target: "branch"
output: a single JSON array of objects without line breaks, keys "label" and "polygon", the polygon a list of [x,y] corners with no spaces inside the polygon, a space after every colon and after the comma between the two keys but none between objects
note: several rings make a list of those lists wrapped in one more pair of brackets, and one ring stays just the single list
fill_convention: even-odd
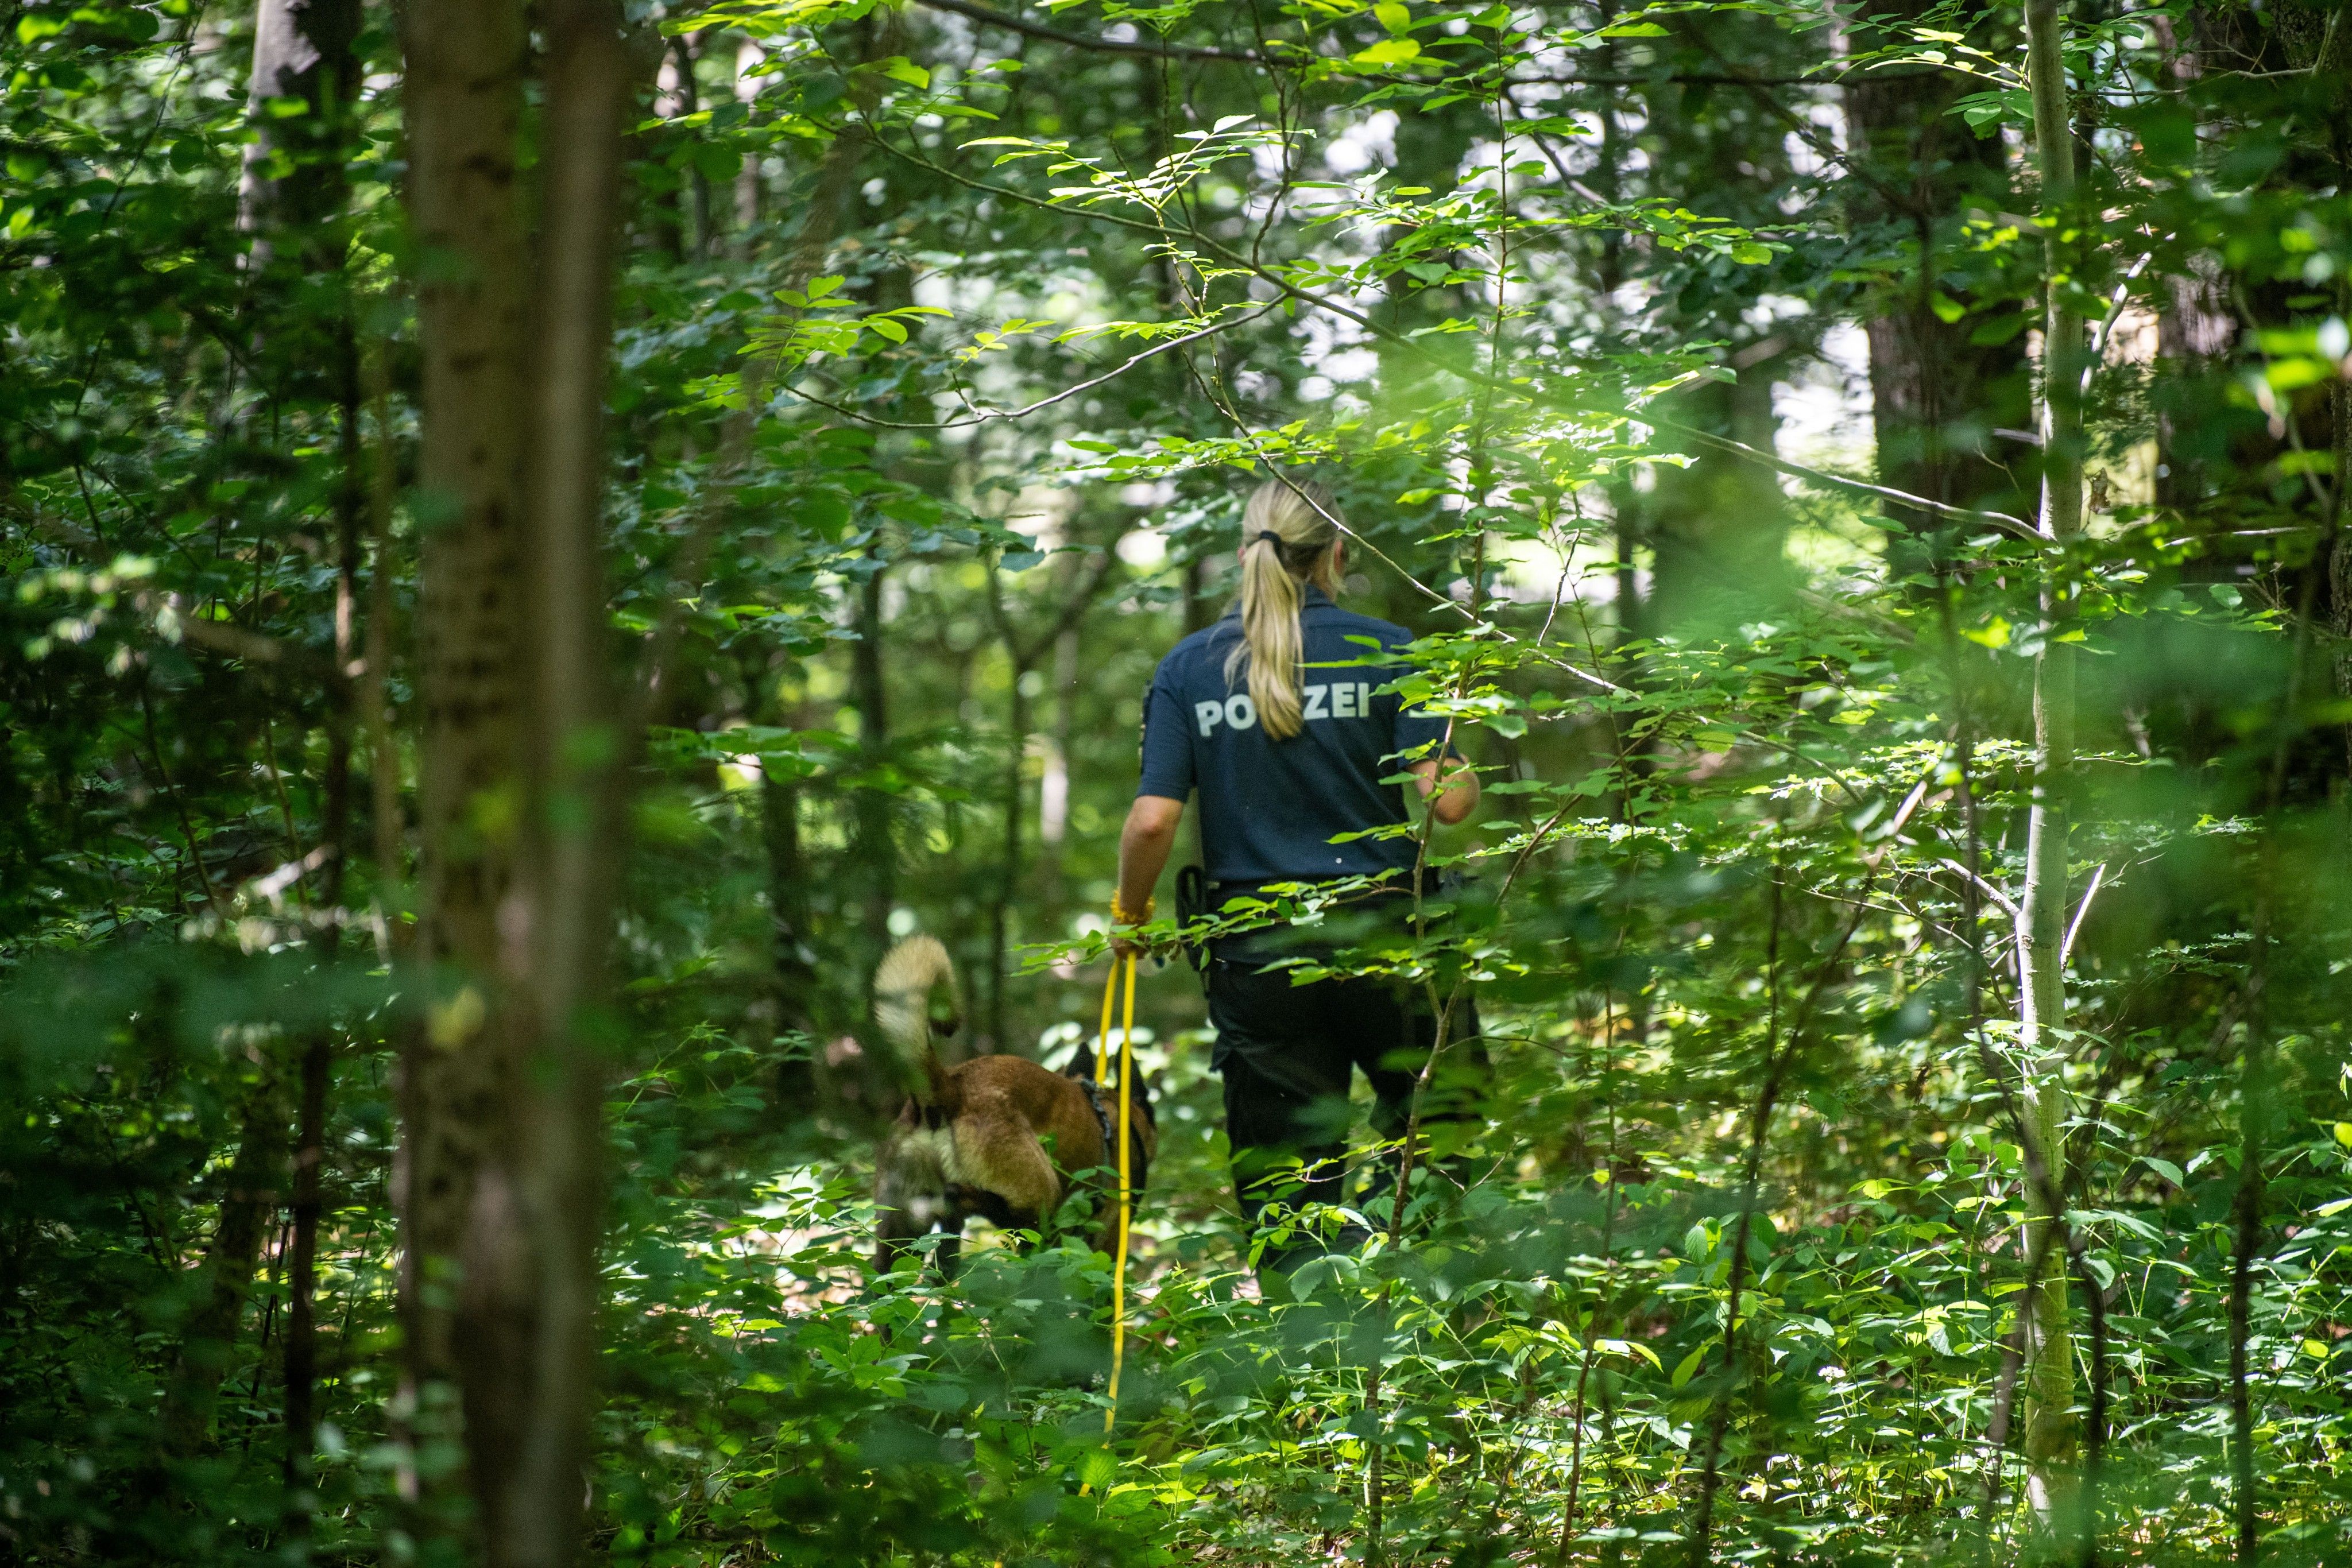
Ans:
[{"label": "branch", "polygon": [[1065,401],[1113,380],[1147,361],[1170,350],[1260,319],[1279,308],[1278,300],[1233,320],[1213,321],[1192,331],[1158,343],[1099,374],[1017,409],[981,408],[958,393],[976,417],[940,422],[896,421],[866,414],[787,385],[779,389],[792,396],[862,423],[891,428],[933,430],[969,428],[997,419],[1017,419]]},{"label": "branch", "polygon": [[1755,446],[1691,426],[1646,410],[1633,415],[1637,422],[1657,426],[1727,453],[1738,455],[1779,472],[1855,492],[1876,496],[1923,510],[1964,520],[1989,523],[2019,538],[2040,542],[2042,537],[2032,525],[2012,515],[1961,507],[1790,461]]},{"label": "branch", "polygon": [[917,0],[929,8],[957,14],[991,26],[1072,47],[1107,53],[1258,65],[1270,64],[1265,56],[1253,51],[1235,51],[1206,47],[1178,45],[1146,39],[1123,40],[1072,33],[973,5],[967,0]]},{"label": "branch", "polygon": [[[1074,48],[1118,55],[1269,67],[1286,63],[1265,52],[1178,44],[1146,38],[1123,39],[1070,32],[962,0],[916,0],[929,8],[960,15],[982,25]],[[1641,75],[1530,75],[1507,78],[1507,85],[1585,86],[1620,88],[1670,86],[1807,87],[1837,85],[1838,78],[1806,76],[1751,76],[1725,72],[1673,72]],[[1389,78],[1419,85],[1446,85],[1449,78],[1402,77]],[[1904,77],[1928,77],[1939,72],[1898,73]]]},{"label": "branch", "polygon": [[[1479,386],[1496,384],[1499,379],[1446,361],[1415,339],[1333,298],[1300,286],[1202,233],[1097,210],[1085,210],[968,175],[874,133],[875,143],[898,159],[970,189],[1032,208],[1153,235],[1164,243],[1181,240],[1266,283],[1286,297],[1351,322],[1372,337],[1444,372]],[[2042,536],[2035,527],[2011,515],[1964,507],[1796,463],[1741,442],[1697,429],[1646,409],[1630,416],[1636,422],[1672,431],[1718,450],[1741,455],[1781,473],[1891,500],[1933,514],[1991,524],[2021,538],[2042,543]],[[1562,407],[1582,407],[1573,400],[1514,383],[1496,385],[1496,390]],[[862,423],[887,427],[942,428],[934,423],[900,424],[794,393]],[[996,413],[992,417],[1008,417],[1026,410]],[[1160,348],[1175,347],[1184,340],[1173,340]],[[1046,402],[1082,390],[1075,388]]]}]

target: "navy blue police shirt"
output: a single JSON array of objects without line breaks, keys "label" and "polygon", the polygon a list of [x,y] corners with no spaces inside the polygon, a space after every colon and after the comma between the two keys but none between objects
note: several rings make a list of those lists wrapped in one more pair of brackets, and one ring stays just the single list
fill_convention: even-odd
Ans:
[{"label": "navy blue police shirt", "polygon": [[1160,663],[1145,704],[1139,795],[1183,800],[1197,788],[1205,873],[1213,883],[1244,885],[1410,872],[1417,857],[1412,836],[1358,838],[1334,843],[1335,837],[1410,821],[1402,787],[1379,782],[1436,753],[1445,733],[1444,720],[1406,709],[1400,695],[1378,691],[1407,667],[1382,655],[1412,640],[1401,627],[1340,609],[1317,588],[1307,585],[1301,617],[1304,658],[1301,731],[1289,740],[1271,740],[1259,723],[1246,685],[1246,661],[1229,681],[1225,662],[1243,636],[1237,608],[1211,628],[1186,637]]}]

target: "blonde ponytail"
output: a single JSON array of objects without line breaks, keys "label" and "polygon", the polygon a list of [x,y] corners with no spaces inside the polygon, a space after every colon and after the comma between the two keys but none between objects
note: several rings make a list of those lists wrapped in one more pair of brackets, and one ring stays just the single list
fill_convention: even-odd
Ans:
[{"label": "blonde ponytail", "polygon": [[1285,741],[1301,731],[1303,646],[1300,621],[1306,580],[1332,592],[1338,509],[1330,491],[1318,483],[1269,479],[1251,496],[1244,511],[1240,608],[1243,638],[1227,657],[1225,670],[1228,685],[1245,667],[1249,695],[1259,723],[1269,738]]}]

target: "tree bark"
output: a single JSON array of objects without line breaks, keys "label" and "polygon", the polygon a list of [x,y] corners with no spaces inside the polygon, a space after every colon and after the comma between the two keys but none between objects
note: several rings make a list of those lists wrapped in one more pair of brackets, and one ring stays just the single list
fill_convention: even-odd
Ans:
[{"label": "tree bark", "polygon": [[[872,772],[887,763],[889,743],[887,674],[882,653],[884,561],[877,545],[868,551],[868,571],[858,587],[856,603],[856,641],[852,645],[851,696],[859,716],[859,748],[862,768]],[[869,785],[856,790],[855,847],[863,929],[867,947],[860,972],[877,960],[888,938],[888,918],[895,901],[897,861],[892,798],[888,791]]]},{"label": "tree bark", "polygon": [[[317,223],[341,212],[348,186],[341,147],[360,79],[353,49],[362,21],[361,0],[259,0],[256,6],[254,55],[247,89],[247,119],[256,135],[245,151],[239,190],[239,228],[254,237],[251,256],[256,266],[267,265],[274,251],[272,229]],[[273,99],[299,99],[307,112],[282,119],[268,111]]]},{"label": "tree bark", "polygon": [[467,1218],[458,1312],[467,1443],[487,1560],[495,1568],[549,1568],[575,1560],[580,1546],[593,1402],[597,1242],[603,1217],[602,1109],[605,968],[619,878],[624,746],[612,694],[600,517],[605,470],[603,422],[619,206],[622,118],[629,75],[619,12],[610,0],[549,0],[540,11],[547,47],[530,442],[525,453],[526,605],[532,634],[522,653],[529,683],[520,858],[512,903],[500,920],[507,1013],[494,1143],[485,1151]]},{"label": "tree bark", "polygon": [[761,794],[762,841],[767,864],[777,1029],[815,1033],[812,1009],[815,978],[810,936],[805,869],[799,824],[800,785],[798,779],[779,778],[763,773]]},{"label": "tree bark", "polygon": [[[682,246],[691,258],[708,260],[716,253],[712,226],[713,203],[709,181],[698,163],[690,162],[682,180],[680,193]],[[681,34],[672,37],[669,46],[674,100],[681,119],[699,113],[699,86],[697,77],[701,35]]]},{"label": "tree bark", "polygon": [[426,259],[419,308],[425,354],[420,485],[440,524],[426,530],[420,595],[425,1030],[406,1055],[403,1279],[413,1400],[454,1379],[459,1385],[479,1554],[491,1565],[566,1563],[578,1552],[592,1387],[594,1250],[602,1207],[598,1004],[618,873],[621,740],[611,703],[599,524],[604,468],[603,407],[628,60],[617,11],[602,0],[553,0],[538,10],[547,53],[538,203],[545,225],[534,270],[518,199],[516,165],[527,33],[519,4],[422,0],[409,13],[412,213]]},{"label": "tree bark", "polygon": [[[763,215],[763,186],[761,153],[748,151],[743,156],[734,184],[735,247],[740,259],[749,260],[756,248],[758,228]],[[738,101],[748,106],[755,102],[762,79],[749,73],[764,62],[765,55],[756,41],[747,37],[740,41],[737,48],[735,95]]]},{"label": "tree bark", "polygon": [[[314,1401],[316,1377],[315,1316],[316,1263],[333,1037],[331,1026],[320,1025],[305,1040],[300,1062],[289,1264],[289,1313],[283,1350],[285,1450],[283,1470],[290,1518],[297,1529],[307,1529],[308,1505],[303,1493],[311,1473],[317,1427]],[[355,649],[354,627],[365,501],[362,489],[360,378],[356,340],[348,329],[341,337],[340,472],[337,502],[338,573],[334,608],[333,642],[336,669],[348,670]],[[320,896],[324,916],[314,945],[321,968],[331,967],[339,954],[350,833],[353,734],[363,687],[347,685],[329,716],[320,840],[324,856]]]},{"label": "tree bark", "polygon": [[[1984,505],[2011,491],[2013,483],[1989,444],[1993,428],[2022,423],[2024,372],[2021,336],[1999,346],[1973,344],[1969,321],[1947,322],[1936,313],[1937,248],[1971,183],[1991,184],[2002,177],[2003,153],[1999,137],[1979,138],[1951,107],[1973,87],[1958,73],[1854,73],[1843,89],[1859,177],[1846,182],[1856,204],[1853,228],[1879,227],[1916,252],[1903,276],[1873,307],[1865,322],[1879,482],[1957,507]],[[1870,10],[1873,17],[1896,23],[1925,19],[1930,0],[1899,0]],[[1948,526],[1919,509],[1889,506],[1888,512],[1917,535]],[[1869,24],[1855,24],[1850,35],[1856,45],[1880,42]]]},{"label": "tree bark", "polygon": [[283,1148],[282,1108],[277,1082],[268,1070],[247,1103],[239,1130],[237,1149],[225,1176],[214,1233],[200,1270],[200,1299],[181,1342],[161,1412],[161,1448],[166,1457],[184,1458],[200,1451],[209,1440],[219,1388],[227,1372],[265,1237],[275,1218],[281,1197],[278,1182]]},{"label": "tree bark", "polygon": [[[417,295],[421,354],[417,505],[423,516],[416,628],[420,751],[417,806],[420,851],[416,969],[425,1018],[404,1042],[401,1094],[404,1126],[394,1177],[402,1227],[400,1284],[405,1366],[399,1403],[413,1439],[454,1438],[449,1415],[458,1371],[456,1278],[479,1170],[497,1143],[501,1040],[510,1023],[496,981],[501,954],[499,913],[514,891],[523,712],[522,466],[525,431],[529,258],[516,168],[528,38],[522,0],[413,0],[405,17],[409,212],[421,262]],[[422,1488],[413,1471],[402,1477],[403,1492],[415,1500]],[[435,1506],[415,1525],[430,1530],[447,1513]]]},{"label": "tree bark", "polygon": [[[362,21],[361,0],[259,0],[254,13],[254,52],[247,89],[247,119],[256,135],[246,150],[239,192],[239,229],[252,236],[251,260],[257,269],[272,262],[281,235],[297,241],[299,263],[313,273],[340,272],[346,254],[341,236],[325,229],[346,207],[348,148],[360,76],[354,48]],[[290,1525],[298,1533],[307,1528],[306,1487],[314,1445],[316,1259],[331,1033],[322,1025],[300,1041],[287,1266],[288,1317],[283,1341],[283,1467]],[[331,377],[339,416],[340,473],[335,504],[339,560],[334,626],[334,664],[339,672],[350,665],[361,513],[358,369],[349,299],[334,315]],[[341,935],[339,914],[348,835],[352,748],[351,693],[339,691],[331,700],[320,845],[326,852],[320,896],[326,914],[313,945],[321,966],[332,964]],[[305,112],[282,118],[269,111],[271,99],[299,99]]]},{"label": "tree bark", "polygon": [[[2074,765],[2074,668],[2073,645],[2059,640],[2071,612],[2052,584],[2042,593],[2043,643],[2034,661],[2033,709],[2036,746],[2023,894],[2019,914],[2021,1048],[2025,1065],[2024,1115],[2044,1176],[2028,1186],[2028,1254],[2056,1240],[2044,1233],[2063,1225],[2066,1025],[2063,945],[2069,905],[2068,866]],[[2045,233],[2045,323],[2040,424],[2043,461],[2040,526],[2044,538],[2062,547],[2080,533],[2083,511],[2083,380],[2088,369],[2084,322],[2059,285],[2065,261],[2054,220]],[[2071,1508],[2076,1422],[2074,1412],[2074,1373],[2066,1270],[2052,1266],[2019,1309],[2030,1317],[2024,1441],[2038,1512],[2054,1521]],[[2061,49],[2063,25],[2058,0],[2030,0],[2026,12],[2030,79],[2044,214],[2066,214],[2075,200],[2074,142]]]}]

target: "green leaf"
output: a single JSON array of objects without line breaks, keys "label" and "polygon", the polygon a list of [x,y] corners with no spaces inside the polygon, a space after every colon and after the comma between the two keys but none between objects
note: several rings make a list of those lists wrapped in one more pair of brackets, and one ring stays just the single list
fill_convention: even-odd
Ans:
[{"label": "green leaf", "polygon": [[1409,38],[1391,38],[1374,44],[1352,57],[1353,62],[1359,65],[1375,67],[1403,64],[1418,58],[1422,52],[1420,44]]},{"label": "green leaf", "polygon": [[1393,35],[1402,34],[1409,28],[1411,20],[1409,6],[1395,0],[1383,0],[1373,7],[1374,16],[1387,31]]},{"label": "green leaf", "polygon": [[1759,242],[1748,241],[1736,246],[1730,252],[1731,258],[1735,263],[1750,266],[1766,264],[1771,261],[1774,253],[1769,246]]},{"label": "green leaf", "polygon": [[1678,1389],[1684,1387],[1696,1374],[1711,1346],[1703,1344],[1692,1352],[1679,1363],[1670,1377],[1670,1385]]},{"label": "green leaf", "polygon": [[902,323],[888,317],[873,317],[866,319],[862,325],[893,343],[904,343],[908,339],[908,329]]}]

